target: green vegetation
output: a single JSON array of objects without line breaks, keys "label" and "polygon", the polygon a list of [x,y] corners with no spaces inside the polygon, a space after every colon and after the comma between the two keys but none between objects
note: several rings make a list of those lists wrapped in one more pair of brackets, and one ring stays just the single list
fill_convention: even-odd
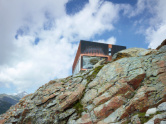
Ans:
[{"label": "green vegetation", "polygon": [[99,66],[95,68],[94,67],[93,73],[86,78],[88,83],[87,84],[95,78],[98,73],[104,65],[100,65],[102,66]]},{"label": "green vegetation", "polygon": [[113,55],[116,56],[116,59],[112,60],[115,61],[123,58],[132,57],[130,54],[126,53],[121,53],[119,52]]},{"label": "green vegetation", "polygon": [[[88,85],[96,76],[100,70],[104,65],[100,66],[99,66],[93,69],[93,73],[86,78],[87,80],[87,84],[86,84],[85,88],[86,89]],[[79,100],[74,104],[74,108],[75,108],[78,115],[81,116],[81,113],[84,111],[86,111],[81,103],[81,101]],[[85,94],[85,90],[84,89],[82,97],[83,98]]]},{"label": "green vegetation", "polygon": [[1,101],[0,99],[0,114],[2,114],[6,112],[12,105],[13,104],[7,103],[9,102]]},{"label": "green vegetation", "polygon": [[83,106],[80,101],[79,101],[75,103],[73,108],[75,108],[78,115],[81,116],[81,114],[84,110]]},{"label": "green vegetation", "polygon": [[83,76],[76,76],[72,78],[79,78],[79,77],[83,78]]},{"label": "green vegetation", "polygon": [[138,116],[142,124],[147,122],[148,121],[152,118],[155,116],[153,115],[161,114],[163,112],[158,112],[158,111],[154,114],[152,114],[148,116],[145,116],[146,112],[135,113],[133,116],[138,114]]},{"label": "green vegetation", "polygon": [[141,123],[145,123],[153,117],[153,115],[149,115],[148,117],[144,115],[147,113],[144,112],[142,113],[138,113],[138,117],[140,118]]}]

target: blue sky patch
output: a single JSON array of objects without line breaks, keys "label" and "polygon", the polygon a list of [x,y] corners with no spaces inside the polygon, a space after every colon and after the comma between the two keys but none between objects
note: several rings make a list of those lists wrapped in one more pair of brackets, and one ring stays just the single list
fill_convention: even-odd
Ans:
[{"label": "blue sky patch", "polygon": [[28,26],[23,26],[19,28],[16,33],[15,38],[16,39],[18,39],[19,36],[27,35],[28,34],[30,30]]},{"label": "blue sky patch", "polygon": [[39,43],[40,39],[38,38],[39,37],[35,38],[34,44],[37,45]]},{"label": "blue sky patch", "polygon": [[90,1],[86,0],[69,0],[69,1],[66,5],[66,13],[69,15],[73,15],[83,9],[83,7]]}]

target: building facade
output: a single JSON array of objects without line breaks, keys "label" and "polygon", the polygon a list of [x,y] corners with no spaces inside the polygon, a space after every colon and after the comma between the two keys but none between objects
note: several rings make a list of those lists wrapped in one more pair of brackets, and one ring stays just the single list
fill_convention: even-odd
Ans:
[{"label": "building facade", "polygon": [[73,75],[78,73],[79,72],[84,70],[93,68],[94,65],[99,61],[104,58],[107,60],[105,61],[111,61],[113,55],[117,52],[121,50],[126,49],[126,47],[125,46],[121,46],[109,44],[101,43],[94,42],[81,40],[79,44],[78,48],[73,65],[72,67],[72,71]]}]

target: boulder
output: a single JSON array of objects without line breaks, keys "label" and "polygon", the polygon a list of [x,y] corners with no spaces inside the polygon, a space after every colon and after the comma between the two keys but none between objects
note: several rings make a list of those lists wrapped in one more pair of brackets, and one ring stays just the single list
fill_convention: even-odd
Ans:
[{"label": "boulder", "polygon": [[146,111],[146,115],[144,116],[148,116],[152,114],[155,114],[157,110],[156,108],[151,108]]},{"label": "boulder", "polygon": [[166,111],[166,102],[161,103],[157,108],[157,111],[162,111],[160,112],[165,111]]},{"label": "boulder", "polygon": [[113,55],[112,60],[114,61],[122,58],[129,57],[133,57],[144,56],[149,54],[153,52],[153,50],[148,50],[141,48],[128,48],[130,49],[126,49],[118,52]]}]

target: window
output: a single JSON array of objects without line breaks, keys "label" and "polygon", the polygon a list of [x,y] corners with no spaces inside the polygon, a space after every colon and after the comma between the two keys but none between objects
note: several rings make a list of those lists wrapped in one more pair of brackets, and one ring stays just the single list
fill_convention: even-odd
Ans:
[{"label": "window", "polygon": [[109,48],[108,51],[108,55],[111,56],[111,48]]}]

